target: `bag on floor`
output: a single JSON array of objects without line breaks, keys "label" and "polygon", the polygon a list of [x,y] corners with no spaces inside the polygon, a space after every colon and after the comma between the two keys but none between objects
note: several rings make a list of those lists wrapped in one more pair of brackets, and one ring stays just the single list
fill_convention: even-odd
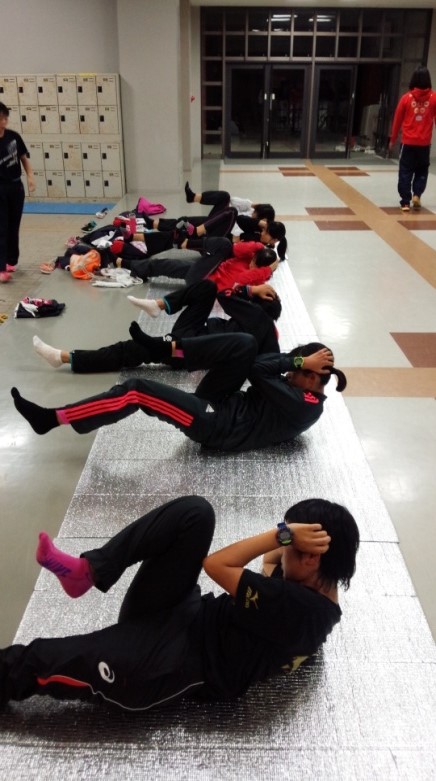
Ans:
[{"label": "bag on floor", "polygon": [[65,307],[65,303],[60,303],[54,299],[40,299],[25,297],[16,305],[14,313],[14,318],[36,318],[60,315]]},{"label": "bag on floor", "polygon": [[68,266],[70,273],[74,278],[88,280],[92,279],[94,275],[101,267],[101,257],[98,251],[93,249],[82,255],[72,254],[70,258],[69,266]]}]

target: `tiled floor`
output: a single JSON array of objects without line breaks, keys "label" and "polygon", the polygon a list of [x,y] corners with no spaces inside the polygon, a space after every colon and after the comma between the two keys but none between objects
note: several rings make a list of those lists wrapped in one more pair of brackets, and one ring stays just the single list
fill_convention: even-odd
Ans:
[{"label": "tiled floor", "polygon": [[[397,209],[396,168],[390,161],[350,167],[309,162],[303,166],[240,163],[222,164],[219,173],[212,162],[193,172],[190,178],[196,190],[216,183],[233,193],[260,201],[271,201],[288,228],[290,267],[320,340],[333,347],[337,362],[350,378],[346,401],[367,457],[398,534],[401,548],[434,636],[436,632],[436,574],[434,563],[436,540],[434,475],[436,460],[436,376],[435,355],[436,311],[436,267],[435,238],[432,215],[436,215],[436,174],[431,173],[421,212],[406,216]],[[76,398],[102,388],[102,379],[45,372],[32,352],[31,337],[35,332],[60,347],[97,346],[118,338],[132,318],[119,291],[106,291],[104,299],[85,284],[72,282],[62,271],[43,279],[37,269],[39,263],[61,253],[63,241],[86,221],[80,217],[25,215],[22,232],[22,265],[11,284],[0,287],[0,313],[12,314],[14,303],[25,294],[53,296],[67,303],[65,315],[50,322],[7,321],[0,327],[2,375],[0,401],[2,471],[2,567],[0,571],[1,646],[12,639],[38,572],[33,560],[36,533],[43,525],[54,534],[60,526],[89,450],[91,438],[73,438],[63,433],[54,440],[33,438],[14,414],[8,388],[15,383],[47,397]],[[185,213],[187,208],[180,194],[158,195],[168,205],[170,213]],[[135,199],[134,195],[125,202],[130,208]],[[190,213],[198,213],[199,207],[191,206]]]}]

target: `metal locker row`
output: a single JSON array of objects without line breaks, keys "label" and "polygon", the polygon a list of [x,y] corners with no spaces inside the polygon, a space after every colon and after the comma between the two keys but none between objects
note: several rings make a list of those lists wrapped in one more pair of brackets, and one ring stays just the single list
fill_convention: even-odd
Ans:
[{"label": "metal locker row", "polygon": [[[111,198],[120,198],[123,194],[122,177],[120,171],[87,171],[89,172],[55,170],[51,171],[34,169],[35,190],[32,194],[33,197],[43,197],[60,198],[64,197],[79,198],[96,198],[100,197]],[[24,180],[25,186],[27,195],[27,184]]]},{"label": "metal locker row", "polygon": [[121,170],[120,143],[81,143],[77,142],[45,141],[40,142],[33,141],[27,143],[31,161],[33,168],[40,170],[89,171],[108,171]]},{"label": "metal locker row", "polygon": [[118,106],[79,106],[35,105],[16,105],[10,104],[9,126],[24,135],[55,134],[83,134],[116,135],[120,133]]},{"label": "metal locker row", "polygon": [[32,75],[16,75],[0,76],[0,100],[9,106],[72,106],[118,106],[118,78],[116,74],[50,74]]}]

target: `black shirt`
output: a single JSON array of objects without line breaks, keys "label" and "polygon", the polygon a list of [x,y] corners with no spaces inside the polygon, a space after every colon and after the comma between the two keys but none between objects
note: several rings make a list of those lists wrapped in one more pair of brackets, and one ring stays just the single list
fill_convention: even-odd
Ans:
[{"label": "black shirt", "polygon": [[28,151],[21,136],[13,130],[5,129],[4,135],[0,139],[0,181],[7,182],[18,181],[21,177],[21,157],[25,155],[29,157]]},{"label": "black shirt", "polygon": [[205,684],[202,694],[207,697],[222,698],[234,697],[244,693],[251,684],[277,673],[288,666],[292,667],[294,657],[306,657],[316,652],[341,616],[340,606],[318,592],[304,586],[283,579],[281,568],[277,567],[273,577],[266,577],[247,569],[242,574],[235,599],[225,593],[215,599],[210,593],[203,596],[202,623],[201,627]]}]

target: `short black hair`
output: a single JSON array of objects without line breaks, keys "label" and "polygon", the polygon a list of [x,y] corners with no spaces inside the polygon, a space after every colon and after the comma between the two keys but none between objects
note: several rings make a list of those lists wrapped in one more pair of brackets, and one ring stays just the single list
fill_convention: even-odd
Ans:
[{"label": "short black hair", "polygon": [[263,249],[257,250],[254,257],[255,259],[255,263],[257,267],[269,266],[277,260],[277,255],[274,249],[265,247]]},{"label": "short black hair", "polygon": [[431,78],[429,70],[425,67],[418,67],[413,73],[409,85],[409,89],[419,88],[422,89],[431,89],[432,85]]},{"label": "short black hair", "polygon": [[266,314],[274,321],[278,320],[281,314],[282,310],[282,306],[281,302],[279,298],[269,299],[261,298],[260,296],[254,295],[251,300],[255,304],[261,307]]},{"label": "short black hair", "polygon": [[258,221],[259,220],[265,219],[269,222],[275,220],[275,210],[271,204],[263,203],[253,204],[253,209],[256,213]]},{"label": "short black hair", "polygon": [[2,102],[0,102],[0,114],[5,115],[7,118],[9,115],[9,108]]},{"label": "short black hair", "polygon": [[305,523],[319,523],[331,538],[328,551],[320,556],[319,574],[320,582],[327,587],[339,584],[348,589],[356,568],[356,557],[359,546],[360,538],[359,530],[356,521],[348,509],[341,505],[324,499],[310,498],[299,502],[289,508],[285,514],[286,522]]},{"label": "short black hair", "polygon": [[[337,378],[337,384],[336,391],[341,392],[347,387],[347,380],[345,374],[340,370],[334,367],[329,367],[329,373],[319,375],[320,381],[322,385],[326,385],[329,381],[332,374],[334,374]],[[306,357],[322,349],[331,349],[321,343],[313,342],[299,346],[290,351],[290,357],[292,358],[297,356]],[[304,366],[302,370],[304,371]]]}]

